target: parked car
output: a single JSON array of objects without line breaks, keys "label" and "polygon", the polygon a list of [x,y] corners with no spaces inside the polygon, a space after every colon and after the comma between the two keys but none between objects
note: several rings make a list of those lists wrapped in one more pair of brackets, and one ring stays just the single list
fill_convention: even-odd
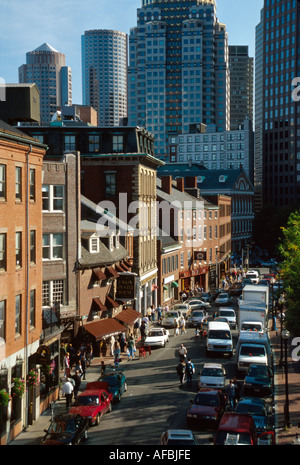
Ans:
[{"label": "parked car", "polygon": [[82,416],[77,414],[72,414],[68,413],[66,414],[62,414],[55,416],[53,420],[52,420],[48,429],[43,431],[47,434],[41,439],[41,445],[76,445],[83,441],[87,440],[88,434],[89,422],[88,418]]},{"label": "parked car", "polygon": [[199,426],[203,425],[206,427],[211,427],[215,428],[218,424],[223,413],[225,409],[226,403],[226,397],[225,393],[221,390],[215,389],[201,389],[191,401],[191,405],[187,413],[187,421],[188,425],[195,425]]},{"label": "parked car", "polygon": [[265,395],[271,395],[273,391],[273,374],[271,368],[267,366],[260,364],[251,364],[248,369],[244,379],[244,392],[252,395],[256,394],[260,396]]},{"label": "parked car", "polygon": [[260,444],[271,445],[275,445],[275,435],[274,431],[268,431],[258,434],[253,417],[251,415],[232,412],[233,413],[227,412],[222,415],[216,434],[214,442],[215,445],[256,445]]},{"label": "parked car", "polygon": [[[113,402],[120,402],[122,396],[127,390],[127,381],[122,369],[112,368],[105,372],[98,380],[98,382],[103,383],[103,389],[112,394],[113,398]],[[90,388],[92,383],[89,383]]]},{"label": "parked car", "polygon": [[245,414],[249,414],[253,417],[257,433],[258,432],[265,431],[271,428],[270,421],[270,410],[265,400],[258,398],[248,397],[240,400],[235,408],[235,413]]},{"label": "parked car", "polygon": [[210,302],[208,303],[212,302],[212,294],[209,292],[203,292],[200,297],[202,301],[206,302]]},{"label": "parked car", "polygon": [[183,303],[179,303],[174,305],[174,306],[171,310],[175,311],[179,311],[185,317],[190,313],[191,309],[189,304],[185,302]]},{"label": "parked car", "polygon": [[232,298],[228,293],[224,293],[219,294],[215,301],[215,304],[218,305],[228,305],[232,303]]},{"label": "parked car", "polygon": [[86,390],[79,394],[77,400],[68,413],[74,414],[78,414],[84,417],[89,419],[90,425],[99,425],[102,416],[106,413],[112,411],[112,405],[113,395],[105,390],[101,388],[101,384],[97,389],[96,386],[96,382],[91,383],[87,383]]},{"label": "parked car", "polygon": [[160,444],[163,445],[167,445],[171,446],[176,445],[181,445],[190,446],[197,445],[193,432],[189,430],[181,429],[171,429],[162,433],[161,438]]},{"label": "parked car", "polygon": [[198,386],[199,389],[204,388],[215,388],[222,389],[225,387],[226,377],[226,373],[225,369],[222,364],[216,363],[205,363],[199,375]]},{"label": "parked car", "polygon": [[167,328],[170,327],[174,327],[174,323],[175,319],[180,319],[182,315],[182,312],[177,310],[176,311],[171,310],[167,312],[166,312],[162,320],[162,326]]},{"label": "parked car", "polygon": [[207,309],[211,307],[211,306],[210,302],[206,302],[202,300],[198,299],[199,300],[194,300],[189,303],[191,311],[194,309]]},{"label": "parked car", "polygon": [[226,318],[227,321],[230,327],[231,328],[236,329],[237,325],[236,314],[234,309],[232,308],[224,308],[220,307],[219,310],[219,317],[222,318]]},{"label": "parked car", "polygon": [[168,330],[162,327],[158,327],[160,328],[152,328],[148,333],[144,344],[150,346],[151,348],[156,347],[165,347],[166,344],[169,340],[170,335]]},{"label": "parked car", "polygon": [[196,327],[205,321],[208,316],[208,313],[204,310],[192,310],[192,311],[188,319],[188,325],[192,327]]}]

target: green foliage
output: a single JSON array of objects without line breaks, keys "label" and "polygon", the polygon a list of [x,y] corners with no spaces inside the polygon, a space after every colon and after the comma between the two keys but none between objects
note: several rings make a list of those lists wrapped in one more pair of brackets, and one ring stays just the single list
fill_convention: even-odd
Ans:
[{"label": "green foliage", "polygon": [[1,390],[0,391],[0,406],[7,406],[9,402],[11,399],[10,395],[6,392],[7,391],[3,389]]},{"label": "green foliage", "polygon": [[292,332],[300,332],[300,251],[300,210],[290,214],[286,227],[282,227],[282,240],[280,241],[279,248],[280,253],[283,259],[281,266],[281,276],[283,280],[286,297],[287,307],[287,326]]}]

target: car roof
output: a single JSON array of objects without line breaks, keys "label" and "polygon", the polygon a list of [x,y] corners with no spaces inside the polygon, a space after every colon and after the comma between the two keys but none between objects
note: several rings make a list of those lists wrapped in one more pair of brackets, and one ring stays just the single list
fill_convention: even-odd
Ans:
[{"label": "car roof", "polygon": [[227,430],[234,431],[245,432],[254,427],[254,421],[252,416],[248,414],[231,413],[227,412],[225,413],[224,413],[221,419],[219,426],[219,430]]},{"label": "car roof", "polygon": [[99,395],[103,392],[107,394],[109,393],[103,389],[87,389],[89,390],[85,390],[78,395],[80,396],[95,395]]},{"label": "car roof", "polygon": [[189,430],[177,429],[169,429],[168,431],[167,429],[168,436],[174,438],[189,438],[194,439],[194,437],[193,432]]},{"label": "car roof", "polygon": [[222,364],[216,363],[204,363],[203,368],[205,367],[206,368],[223,368]]},{"label": "car roof", "polygon": [[209,329],[230,329],[229,324],[227,322],[219,321],[210,321],[209,324]]},{"label": "car roof", "polygon": [[265,401],[262,399],[261,398],[245,397],[246,398],[241,398],[238,403],[251,404],[256,404],[265,405]]}]

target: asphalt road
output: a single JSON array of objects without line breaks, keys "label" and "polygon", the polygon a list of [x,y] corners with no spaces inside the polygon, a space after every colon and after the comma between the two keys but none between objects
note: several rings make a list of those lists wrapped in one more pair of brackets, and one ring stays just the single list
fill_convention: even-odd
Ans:
[{"label": "asphalt road", "polygon": [[[187,333],[174,337],[172,328],[170,340],[165,348],[154,349],[148,358],[130,361],[126,360],[120,364],[126,371],[128,389],[119,404],[114,404],[113,411],[103,417],[99,426],[89,428],[89,436],[84,445],[158,445],[163,431],[170,428],[178,428],[189,429],[186,423],[186,416],[188,408],[197,391],[198,375],[201,365],[207,361],[205,350],[205,342],[195,341],[193,328],[187,328]],[[188,348],[188,355],[192,360],[195,366],[195,373],[192,387],[181,386],[176,372],[178,361],[177,350],[181,342]],[[234,357],[230,359],[226,356],[220,356],[208,359],[220,363],[225,366],[227,372],[228,380],[235,375],[235,366]],[[193,430],[200,445],[211,444],[212,431]],[[233,331],[234,347],[236,342],[235,331]],[[210,313],[214,312],[212,307]]]}]

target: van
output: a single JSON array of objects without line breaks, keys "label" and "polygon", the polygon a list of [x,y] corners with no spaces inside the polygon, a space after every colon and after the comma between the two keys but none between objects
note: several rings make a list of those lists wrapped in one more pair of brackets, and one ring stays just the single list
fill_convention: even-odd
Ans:
[{"label": "van", "polygon": [[233,344],[232,337],[229,324],[225,322],[210,321],[208,324],[207,335],[206,348],[206,352],[207,356],[217,352],[218,353],[227,353],[231,357],[233,353]]},{"label": "van", "polygon": [[220,307],[219,312],[219,317],[222,318],[226,318],[231,329],[236,329],[237,324],[235,310],[232,308],[226,308]]},{"label": "van", "polygon": [[236,356],[237,372],[245,373],[248,369],[251,364],[262,364],[266,366],[271,366],[272,362],[271,358],[272,356],[270,342],[268,334],[264,334],[255,332],[245,332],[240,334],[236,348]]},{"label": "van", "polygon": [[259,271],[255,270],[249,270],[246,274],[246,279],[250,279],[253,284],[258,284],[260,278],[260,274]]}]

